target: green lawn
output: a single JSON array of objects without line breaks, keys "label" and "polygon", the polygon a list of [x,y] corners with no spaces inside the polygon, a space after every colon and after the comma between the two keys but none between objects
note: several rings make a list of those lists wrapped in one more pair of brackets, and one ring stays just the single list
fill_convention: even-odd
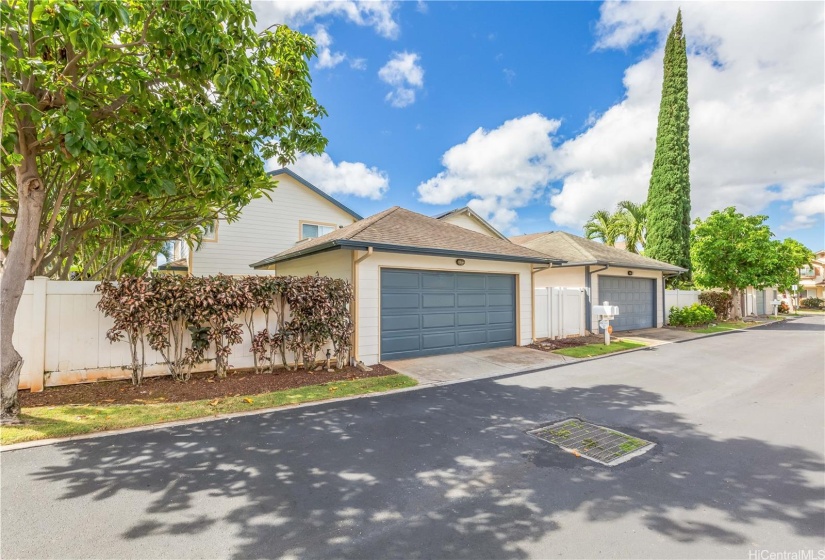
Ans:
[{"label": "green lawn", "polygon": [[21,419],[26,423],[20,426],[4,427],[0,429],[0,444],[5,445],[41,439],[67,436],[181,420],[213,416],[219,414],[277,407],[281,406],[411,387],[417,384],[415,380],[404,375],[396,375],[335,382],[255,395],[226,397],[221,399],[159,404],[99,405],[71,405],[29,408],[22,409]]},{"label": "green lawn", "polygon": [[636,348],[644,347],[645,345],[640,343],[625,341],[613,341],[608,347],[603,344],[593,344],[556,350],[553,353],[575,358],[586,358]]},{"label": "green lawn", "polygon": [[693,332],[705,334],[709,334],[733,330],[746,328],[755,324],[756,323],[748,323],[736,321],[719,323],[716,325],[703,328],[691,329]]}]

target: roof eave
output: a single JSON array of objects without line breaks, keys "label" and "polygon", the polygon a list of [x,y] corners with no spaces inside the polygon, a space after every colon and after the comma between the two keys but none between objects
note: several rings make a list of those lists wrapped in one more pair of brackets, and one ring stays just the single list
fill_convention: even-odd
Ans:
[{"label": "roof eave", "polygon": [[568,261],[561,265],[563,267],[582,266],[590,266],[594,265],[627,268],[633,268],[647,270],[657,270],[674,273],[684,273],[688,270],[680,267],[672,266],[668,267],[664,266],[658,266],[630,263],[614,262],[603,260],[593,260],[589,261],[572,262]]},{"label": "roof eave", "polygon": [[277,255],[249,265],[255,269],[325,251],[343,248],[355,250],[365,250],[371,247],[374,251],[437,256],[451,256],[476,259],[539,264],[561,265],[565,261],[548,257],[531,257],[519,255],[507,255],[454,250],[408,246],[340,239],[317,245],[300,251],[296,251],[279,257]]}]

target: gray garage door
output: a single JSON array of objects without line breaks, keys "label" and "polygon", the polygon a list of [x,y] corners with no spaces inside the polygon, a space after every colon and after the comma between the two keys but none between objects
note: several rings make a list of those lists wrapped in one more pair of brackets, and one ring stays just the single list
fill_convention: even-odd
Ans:
[{"label": "gray garage door", "polygon": [[511,275],[382,269],[381,274],[381,300],[380,319],[382,360],[406,358],[512,345],[516,344],[515,277]]},{"label": "gray garage door", "polygon": [[756,306],[756,314],[761,315],[765,314],[765,290],[760,290],[755,292]]},{"label": "gray garage door", "polygon": [[620,315],[610,322],[615,331],[622,331],[654,327],[656,323],[655,318],[655,280],[629,277],[598,276],[598,298],[593,303],[599,305],[606,300],[611,305],[618,305]]}]

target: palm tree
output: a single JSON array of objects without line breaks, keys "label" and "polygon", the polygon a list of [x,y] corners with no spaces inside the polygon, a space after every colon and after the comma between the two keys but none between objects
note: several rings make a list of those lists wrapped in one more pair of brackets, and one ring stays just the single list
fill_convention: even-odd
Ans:
[{"label": "palm tree", "polygon": [[614,224],[617,235],[625,238],[626,248],[629,252],[638,253],[644,250],[646,233],[646,213],[647,207],[646,203],[637,204],[627,200],[619,202],[617,206],[617,210],[614,216]]},{"label": "palm tree", "polygon": [[597,239],[610,246],[614,245],[618,236],[616,229],[616,219],[615,215],[606,210],[599,210],[593,214],[584,226],[584,232],[587,239]]}]

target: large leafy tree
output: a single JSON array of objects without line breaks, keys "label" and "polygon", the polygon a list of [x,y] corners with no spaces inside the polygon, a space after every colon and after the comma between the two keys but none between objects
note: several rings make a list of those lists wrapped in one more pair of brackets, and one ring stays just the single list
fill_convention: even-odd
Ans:
[{"label": "large leafy tree", "polygon": [[26,280],[35,272],[51,272],[62,278],[80,254],[80,265],[116,269],[141,250],[153,249],[170,237],[196,235],[200,224],[220,213],[232,217],[251,199],[271,189],[262,162],[273,157],[286,166],[299,152],[320,153],[326,144],[316,121],[326,113],[312,96],[307,59],[315,54],[313,39],[280,25],[257,33],[250,3],[237,0],[192,0],[185,2],[148,0],[78,2],[71,0],[3,0],[0,4],[2,71],[3,267],[0,300],[2,384],[2,420],[15,420],[18,410],[16,391],[22,361],[12,344],[14,318]]},{"label": "large leafy tree", "polygon": [[656,142],[656,148],[647,201],[648,219],[646,255],[659,260],[690,269],[690,177],[688,84],[686,42],[683,34],[680,10],[666,42],[664,60],[664,75]]},{"label": "large leafy tree", "polygon": [[722,211],[713,211],[706,220],[697,219],[692,234],[691,252],[694,268],[694,280],[698,285],[709,288],[722,288],[729,291],[733,298],[734,309],[733,316],[738,319],[742,314],[740,292],[750,286],[760,289],[770,286],[786,288],[798,278],[798,268],[809,262],[813,254],[796,240],[788,239],[782,242],[775,240],[764,215],[746,216],[730,207]]}]

